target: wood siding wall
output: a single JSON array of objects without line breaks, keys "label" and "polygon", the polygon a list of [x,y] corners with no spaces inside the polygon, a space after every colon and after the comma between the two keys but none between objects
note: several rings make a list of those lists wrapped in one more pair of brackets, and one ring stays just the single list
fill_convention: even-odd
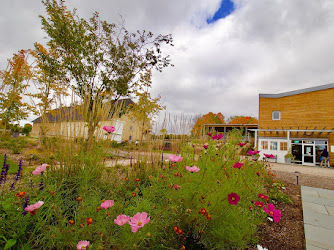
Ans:
[{"label": "wood siding wall", "polygon": [[[334,129],[334,88],[330,89],[316,91],[278,98],[269,98],[259,97],[259,129],[328,129]],[[332,144],[334,146],[334,133],[310,133],[300,132],[298,133],[291,133],[289,137],[306,138],[329,138],[329,151]],[[275,137],[286,136],[286,133],[278,132],[280,133],[272,132],[260,132],[258,136]],[[272,111],[280,111],[280,120],[272,120]],[[330,156],[334,161],[334,152],[330,152]]]}]

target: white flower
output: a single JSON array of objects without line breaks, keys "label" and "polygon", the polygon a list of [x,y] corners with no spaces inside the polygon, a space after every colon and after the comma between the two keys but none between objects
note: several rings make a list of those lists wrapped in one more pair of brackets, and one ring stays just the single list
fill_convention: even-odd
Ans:
[{"label": "white flower", "polygon": [[273,219],[271,217],[267,217],[268,220],[272,222],[273,222]]},{"label": "white flower", "polygon": [[257,249],[260,250],[268,250],[268,249],[261,246],[262,245],[257,245]]}]

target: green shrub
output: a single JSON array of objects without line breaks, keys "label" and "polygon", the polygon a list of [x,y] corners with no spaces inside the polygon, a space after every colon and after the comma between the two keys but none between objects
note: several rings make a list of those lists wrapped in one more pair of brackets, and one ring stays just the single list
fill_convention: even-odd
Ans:
[{"label": "green shrub", "polygon": [[[242,249],[254,244],[254,236],[257,230],[257,225],[265,221],[266,216],[262,208],[254,206],[252,202],[258,200],[258,196],[269,182],[265,163],[253,161],[247,158],[243,159],[238,155],[240,136],[233,133],[227,142],[208,140],[208,149],[197,152],[190,143],[180,144],[180,153],[183,158],[182,162],[174,163],[167,161],[161,162],[161,155],[147,155],[138,162],[133,162],[131,167],[118,166],[106,169],[103,165],[105,144],[98,142],[90,152],[85,151],[77,144],[72,144],[65,141],[52,141],[47,145],[55,150],[54,160],[60,163],[56,165],[50,164],[44,174],[35,176],[28,173],[12,191],[5,185],[1,191],[0,217],[6,218],[6,224],[0,228],[0,234],[7,240],[16,240],[15,247],[19,249],[24,247],[46,249],[73,249],[80,240],[89,240],[94,249],[101,247],[109,249],[113,247],[120,249],[147,248],[176,249],[184,246],[191,249]],[[114,221],[119,214],[131,216],[145,211],[151,220],[134,234],[129,224],[118,226]],[[43,205],[35,215],[22,215],[24,199],[15,197],[19,192],[26,192],[30,199],[29,204],[33,204],[38,201],[44,201]],[[234,206],[227,196],[235,192],[241,200]],[[100,208],[103,200],[114,200],[114,205],[107,209]],[[185,167],[196,166],[201,170],[191,173]],[[245,164],[239,168],[232,167],[238,162]],[[2,238],[0,247],[4,247],[6,243]],[[269,192],[274,187],[268,187]],[[92,223],[86,223],[92,219]]]}]

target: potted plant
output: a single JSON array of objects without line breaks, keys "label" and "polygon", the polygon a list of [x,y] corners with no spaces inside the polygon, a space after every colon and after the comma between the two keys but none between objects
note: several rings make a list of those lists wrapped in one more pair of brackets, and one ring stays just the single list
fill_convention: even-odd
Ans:
[{"label": "potted plant", "polygon": [[294,155],[293,157],[292,153],[289,153],[285,155],[285,163],[287,164],[291,164],[292,160],[293,158],[294,160]]}]

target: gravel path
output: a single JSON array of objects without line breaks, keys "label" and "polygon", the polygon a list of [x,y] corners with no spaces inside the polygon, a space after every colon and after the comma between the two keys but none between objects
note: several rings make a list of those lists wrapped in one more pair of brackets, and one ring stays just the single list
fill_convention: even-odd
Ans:
[{"label": "gravel path", "polygon": [[296,171],[300,172],[299,175],[299,185],[302,185],[312,187],[322,188],[327,189],[334,190],[334,168],[323,168],[311,166],[292,165],[288,165],[275,163],[270,163],[270,168],[276,172],[276,177],[282,181],[291,183],[296,184],[297,182]]}]

